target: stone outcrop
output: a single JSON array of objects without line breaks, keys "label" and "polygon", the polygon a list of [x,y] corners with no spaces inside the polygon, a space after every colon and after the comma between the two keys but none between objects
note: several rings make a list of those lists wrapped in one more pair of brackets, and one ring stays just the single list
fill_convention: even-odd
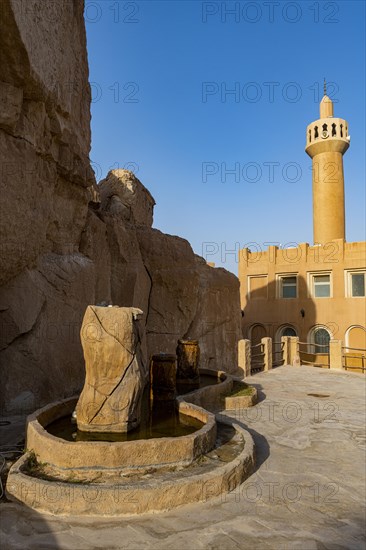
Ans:
[{"label": "stone outcrop", "polygon": [[56,2],[3,0],[0,21],[0,156],[1,160],[0,251],[0,365],[3,390],[0,403],[1,413],[18,413],[31,411],[53,400],[70,396],[81,391],[85,375],[79,332],[87,305],[103,303],[138,308],[144,312],[141,322],[147,333],[141,340],[141,368],[146,376],[151,355],[162,352],[175,353],[178,338],[199,339],[202,366],[233,372],[237,367],[237,342],[240,338],[239,282],[237,278],[224,270],[209,267],[203,259],[196,256],[187,240],[164,234],[152,228],[154,200],[142,183],[128,170],[114,170],[97,186],[89,162],[90,140],[90,95],[82,1],[62,0]]},{"label": "stone outcrop", "polygon": [[104,307],[88,306],[84,316],[80,334],[84,354],[86,374],[85,384],[76,407],[77,426],[81,431],[96,432],[127,432],[136,427],[140,424],[142,391],[146,383],[142,367],[141,350],[141,339],[142,331],[138,320],[143,312],[136,308]]},{"label": "stone outcrop", "polygon": [[153,222],[153,209],[156,203],[154,199],[150,193],[136,177],[128,170],[117,169],[109,172],[106,179],[102,180],[98,185],[100,196],[102,210],[107,210],[121,220],[142,226],[151,227]]},{"label": "stone outcrop", "polygon": [[46,253],[71,254],[76,251],[87,213],[88,193],[87,188],[94,184],[94,176],[89,161],[90,139],[90,92],[82,2],[73,2],[71,10],[69,0],[55,2],[3,0],[1,4],[0,61],[0,110],[1,194],[2,198],[0,222],[1,254],[1,284],[37,263],[39,256]]},{"label": "stone outcrop", "polygon": [[0,18],[0,154],[1,162],[0,189],[2,199],[0,205],[0,366],[4,393],[0,404],[3,412],[26,412],[48,401],[50,397],[65,396],[80,390],[84,378],[81,347],[78,335],[86,306],[99,300],[99,293],[104,296],[109,293],[100,287],[104,283],[101,265],[105,251],[102,238],[105,228],[101,221],[97,227],[99,253],[97,262],[91,261],[82,251],[82,237],[90,218],[88,204],[97,189],[89,159],[90,141],[90,93],[83,12],[83,2],[63,0],[57,2],[2,0]]}]

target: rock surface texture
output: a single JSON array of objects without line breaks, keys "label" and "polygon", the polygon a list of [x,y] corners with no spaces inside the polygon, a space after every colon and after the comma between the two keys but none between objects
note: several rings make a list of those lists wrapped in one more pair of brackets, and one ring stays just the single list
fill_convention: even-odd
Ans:
[{"label": "rock surface texture", "polygon": [[200,340],[201,366],[232,371],[237,368],[237,342],[240,338],[239,279],[224,270],[209,267],[203,259],[195,255],[187,241],[152,229],[154,200],[148,191],[130,171],[114,170],[97,186],[89,159],[90,143],[90,93],[82,1],[61,0],[57,2],[2,0],[0,23],[0,126],[1,190],[0,223],[0,365],[3,390],[0,405],[3,413],[27,413],[53,400],[79,393],[84,383],[85,370],[79,332],[87,305],[105,302],[124,307],[140,308],[144,313],[142,320],[147,336],[141,341],[142,367],[146,374],[150,356],[158,352],[174,353],[178,338],[191,338]]},{"label": "rock surface texture", "polygon": [[140,344],[142,332],[138,320],[142,313],[139,309],[131,308],[88,306],[84,317],[80,335],[84,354],[86,373],[85,383],[76,408],[77,418],[77,425],[80,430],[98,432],[127,432],[140,424],[142,391],[146,382],[143,375]]}]

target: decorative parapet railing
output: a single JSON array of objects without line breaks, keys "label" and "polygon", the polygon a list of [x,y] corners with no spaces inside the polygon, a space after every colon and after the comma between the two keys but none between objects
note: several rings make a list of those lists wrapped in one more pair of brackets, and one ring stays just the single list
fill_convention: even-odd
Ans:
[{"label": "decorative parapet railing", "polygon": [[[298,343],[300,363],[306,365],[311,365],[316,367],[325,368],[330,368],[330,361],[329,344],[325,345],[305,342],[299,342]],[[306,346],[304,350],[303,346]]]},{"label": "decorative parapet railing", "polygon": [[261,339],[261,342],[252,346],[250,340],[246,339],[239,340],[238,347],[239,368],[242,370],[244,377],[260,372],[272,369],[272,339],[267,337]]},{"label": "decorative parapet railing", "polygon": [[264,371],[265,364],[264,363],[264,355],[265,357],[264,346],[262,342],[255,345],[251,346],[251,374],[258,372]]},{"label": "decorative parapet railing", "polygon": [[284,340],[279,342],[273,342],[273,353],[272,351],[273,357],[272,366],[273,368],[284,365],[285,363],[285,344]]},{"label": "decorative parapet railing", "polygon": [[269,370],[280,365],[291,365],[295,366],[306,365],[321,368],[344,370],[356,372],[366,373],[366,349],[360,348],[354,348],[342,346],[342,340],[330,340],[328,345],[318,344],[306,342],[300,342],[298,337],[282,336],[280,342],[274,342],[274,349],[272,352],[272,338],[262,338],[261,342],[252,346],[250,340],[246,339],[240,340],[238,348],[239,363],[239,367],[243,372],[244,377],[260,372]]},{"label": "decorative parapet railing", "polygon": [[284,364],[295,365],[307,365],[323,368],[343,370],[347,370],[364,373],[366,372],[366,349],[360,348],[353,348],[342,346],[342,340],[330,340],[328,345],[317,344],[306,342],[300,342],[298,337],[282,337],[280,341],[284,342],[284,352],[285,360]]},{"label": "decorative parapet railing", "polygon": [[318,119],[307,126],[306,135],[306,147],[308,147],[312,144],[323,141],[331,141],[338,140],[346,142],[347,147],[350,141],[348,130],[348,122],[344,119],[333,117],[329,117],[325,119]]},{"label": "decorative parapet railing", "polygon": [[366,369],[366,349],[360,348],[355,348],[344,346],[342,349],[342,358],[343,356],[342,367],[346,370],[348,370],[365,373]]}]

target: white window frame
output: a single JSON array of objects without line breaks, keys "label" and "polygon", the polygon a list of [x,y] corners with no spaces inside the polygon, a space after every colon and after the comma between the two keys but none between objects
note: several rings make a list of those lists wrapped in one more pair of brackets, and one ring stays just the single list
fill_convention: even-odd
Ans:
[{"label": "white window frame", "polygon": [[[276,297],[282,299],[289,300],[293,300],[298,298],[298,273],[279,273],[281,274],[276,274]],[[296,281],[295,283],[296,289],[296,296],[294,297],[284,297],[283,294],[283,287],[282,282],[285,277],[295,277]]]},{"label": "white window frame", "polygon": [[267,300],[268,298],[268,274],[253,274],[247,276],[248,278],[247,284],[248,290],[248,298],[249,300],[252,299],[251,291],[251,287],[250,283],[252,278],[263,278],[266,280],[267,296],[262,298],[257,298],[255,299],[263,300]]},{"label": "white window frame", "polygon": [[352,275],[357,274],[364,274],[365,284],[365,295],[366,293],[366,269],[364,268],[359,268],[361,269],[357,269],[345,270],[345,296],[348,298],[360,299],[364,299],[366,295],[362,296],[353,296],[352,293]]},{"label": "white window frame", "polygon": [[[316,271],[312,272],[308,272],[307,275],[308,293],[308,297],[315,299],[326,299],[333,298],[333,276],[332,271]],[[320,276],[325,276],[329,276],[330,293],[329,296],[315,296],[315,277]]]}]

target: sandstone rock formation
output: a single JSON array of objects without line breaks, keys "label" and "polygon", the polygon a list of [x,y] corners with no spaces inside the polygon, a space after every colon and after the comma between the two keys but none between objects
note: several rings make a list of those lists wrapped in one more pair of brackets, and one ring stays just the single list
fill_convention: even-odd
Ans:
[{"label": "sandstone rock formation", "polygon": [[90,139],[90,92],[82,2],[73,2],[71,10],[69,0],[56,2],[1,0],[0,61],[0,147],[2,163],[1,188],[2,201],[0,222],[1,250],[1,284],[14,277],[25,269],[36,264],[39,256],[44,253],[71,254],[78,250],[78,244],[87,213],[88,195],[87,187],[93,186],[94,177],[89,161]]},{"label": "sandstone rock formation", "polygon": [[98,186],[100,195],[102,210],[115,214],[117,218],[126,222],[130,222],[136,225],[141,225],[147,227],[151,227],[153,222],[153,209],[156,203],[154,199],[150,193],[134,175],[129,170],[118,169],[109,172],[106,179],[101,181]]},{"label": "sandstone rock formation", "polygon": [[57,2],[2,0],[0,23],[0,156],[2,164],[0,184],[2,198],[0,208],[0,371],[3,390],[0,400],[1,413],[26,413],[53,400],[80,392],[84,382],[85,370],[79,334],[83,316],[88,305],[104,302],[141,309],[144,313],[142,320],[147,335],[141,341],[142,368],[146,374],[151,355],[158,352],[174,353],[178,338],[199,339],[202,366],[233,372],[237,366],[237,342],[240,338],[239,279],[222,269],[210,268],[203,259],[195,255],[187,241],[152,229],[154,198],[130,171],[114,170],[97,187],[89,160],[90,140],[90,93],[82,1],[61,0]]},{"label": "sandstone rock formation", "polygon": [[86,373],[85,383],[76,408],[77,425],[80,430],[91,432],[127,432],[139,425],[141,416],[141,399],[143,389],[146,383],[142,367],[140,343],[142,332],[138,319],[143,314],[141,310],[134,308],[88,306],[84,316],[80,334],[84,354]]},{"label": "sandstone rock formation", "polygon": [[0,177],[1,202],[0,207],[0,258],[1,376],[4,391],[0,405],[6,411],[22,412],[33,409],[50,398],[78,391],[83,380],[82,354],[78,333],[86,304],[97,302],[97,266],[80,252],[81,237],[88,217],[88,204],[92,189],[96,187],[89,159],[90,141],[90,93],[83,12],[83,2],[63,0],[57,2],[2,0],[0,19],[0,143],[1,172]]}]

